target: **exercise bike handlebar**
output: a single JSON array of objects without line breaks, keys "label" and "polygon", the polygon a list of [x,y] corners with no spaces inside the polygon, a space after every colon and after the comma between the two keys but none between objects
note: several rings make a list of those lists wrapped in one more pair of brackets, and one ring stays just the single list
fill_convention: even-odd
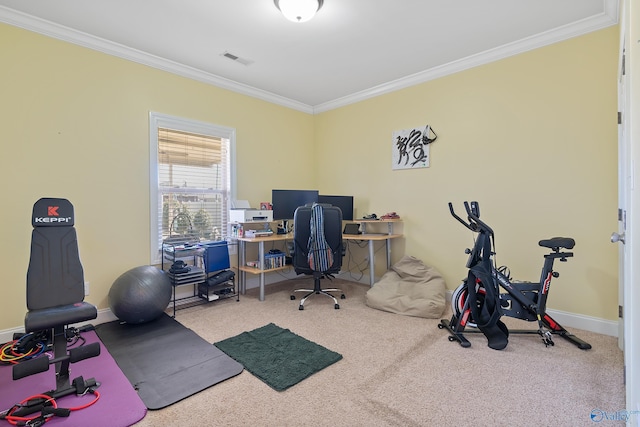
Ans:
[{"label": "exercise bike handlebar", "polygon": [[473,231],[476,231],[472,227],[470,223],[469,224],[465,222],[462,218],[457,215],[454,210],[453,205],[450,201],[448,204],[451,215],[462,224],[467,228]]},{"label": "exercise bike handlebar", "polygon": [[[494,235],[492,228],[485,223],[480,219],[478,214],[477,216],[470,207],[468,202],[465,201],[464,203],[470,222],[474,222],[491,235]],[[478,206],[477,202],[470,202],[476,206],[476,210],[479,212]]]},{"label": "exercise bike handlebar", "polygon": [[467,222],[455,213],[453,206],[451,202],[448,203],[450,211],[453,217],[457,220],[467,228],[474,232],[484,231],[488,233],[492,236],[494,235],[492,228],[482,221],[479,217],[479,210],[477,202],[471,202],[471,206],[466,200],[464,203],[465,209],[467,213],[469,222]]}]

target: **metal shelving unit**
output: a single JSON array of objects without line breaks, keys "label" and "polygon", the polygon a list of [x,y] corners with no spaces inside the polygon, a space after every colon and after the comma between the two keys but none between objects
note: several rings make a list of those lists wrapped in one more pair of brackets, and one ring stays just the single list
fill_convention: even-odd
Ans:
[{"label": "metal shelving unit", "polygon": [[[235,274],[231,278],[213,286],[208,286],[208,279],[219,271],[208,272],[204,260],[205,253],[207,248],[207,243],[197,243],[171,238],[163,242],[161,267],[168,275],[172,283],[172,297],[170,303],[173,309],[174,318],[177,310],[211,302],[221,299],[227,299],[235,296],[239,302],[239,294],[235,280]],[[177,287],[192,286],[192,291],[186,296],[177,297]],[[181,260],[185,268],[172,271],[172,267]]]}]

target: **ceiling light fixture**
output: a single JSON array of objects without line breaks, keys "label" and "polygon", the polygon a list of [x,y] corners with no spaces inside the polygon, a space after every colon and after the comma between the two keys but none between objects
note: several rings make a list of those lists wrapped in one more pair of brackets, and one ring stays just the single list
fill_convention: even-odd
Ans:
[{"label": "ceiling light fixture", "polygon": [[323,5],[323,0],[273,0],[276,6],[288,20],[295,22],[305,22],[311,19],[315,14]]}]

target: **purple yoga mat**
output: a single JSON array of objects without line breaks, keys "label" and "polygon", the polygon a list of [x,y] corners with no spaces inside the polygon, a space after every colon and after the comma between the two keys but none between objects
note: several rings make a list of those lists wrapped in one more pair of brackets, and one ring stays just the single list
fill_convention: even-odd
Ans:
[{"label": "purple yoga mat", "polygon": [[[68,418],[55,417],[46,423],[46,427],[63,426],[121,427],[129,426],[141,420],[146,414],[147,409],[130,383],[102,343],[100,343],[101,352],[99,356],[71,364],[70,369],[70,380],[82,375],[85,380],[93,378],[101,385],[96,389],[100,394],[99,400],[93,405],[81,410],[72,411]],[[55,373],[54,366],[50,364],[49,371],[32,375],[16,381],[12,380],[12,366],[0,366],[0,411],[4,411],[22,400],[34,395],[55,389]],[[95,396],[91,394],[79,397],[74,394],[57,399],[58,407],[67,408],[81,406],[93,400]],[[82,334],[88,344],[100,341],[94,331],[89,331]]]}]

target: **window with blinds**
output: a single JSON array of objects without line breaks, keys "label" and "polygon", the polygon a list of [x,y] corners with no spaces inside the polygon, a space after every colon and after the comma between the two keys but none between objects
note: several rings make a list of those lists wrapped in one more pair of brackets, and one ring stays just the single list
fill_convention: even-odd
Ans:
[{"label": "window with blinds", "polygon": [[152,165],[152,179],[155,183],[152,190],[152,238],[152,262],[157,264],[162,243],[165,239],[193,241],[221,240],[229,235],[228,219],[232,185],[232,148],[234,132],[228,129],[187,120],[152,114],[152,157],[154,161]]}]

